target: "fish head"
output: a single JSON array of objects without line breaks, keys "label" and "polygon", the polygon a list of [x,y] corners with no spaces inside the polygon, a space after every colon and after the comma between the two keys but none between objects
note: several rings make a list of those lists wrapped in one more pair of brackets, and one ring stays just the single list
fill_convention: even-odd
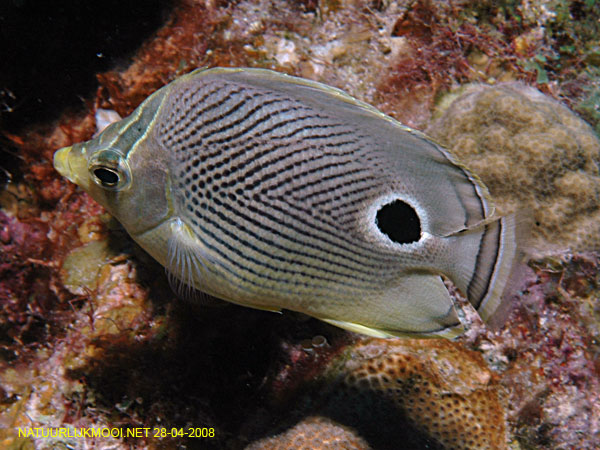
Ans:
[{"label": "fish head", "polygon": [[161,90],[152,95],[128,117],[112,124],[96,137],[88,141],[59,149],[54,155],[54,167],[62,175],[82,188],[119,220],[124,227],[133,237],[155,227],[169,219],[171,212],[169,172],[165,152],[154,137],[152,131],[152,124],[160,106],[162,95]]}]

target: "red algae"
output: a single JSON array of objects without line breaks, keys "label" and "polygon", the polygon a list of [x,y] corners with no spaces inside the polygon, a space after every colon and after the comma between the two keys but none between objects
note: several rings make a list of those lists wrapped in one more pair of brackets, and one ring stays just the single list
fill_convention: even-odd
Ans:
[{"label": "red algae", "polygon": [[460,340],[484,353],[484,357],[501,373],[501,383],[505,386],[508,417],[516,440],[529,447],[546,448],[558,448],[567,442],[575,448],[596,448],[600,442],[600,415],[598,408],[600,389],[598,363],[600,352],[598,341],[600,330],[600,315],[597,309],[599,262],[598,254],[563,255],[531,262],[534,271],[526,279],[523,293],[519,297],[507,326],[497,335],[478,329]]},{"label": "red algae", "polygon": [[510,36],[500,34],[486,23],[475,22],[476,12],[468,8],[459,11],[449,3],[424,0],[420,0],[412,3],[409,7],[395,22],[390,35],[402,42],[401,50],[391,65],[387,75],[378,86],[378,98],[384,110],[408,125],[420,128],[430,117],[430,113],[438,93],[460,83],[477,80],[488,81],[529,78],[527,73],[517,64],[518,59],[511,47]]},{"label": "red algae", "polygon": [[45,317],[53,310],[54,304],[57,300],[50,287],[50,279],[48,263],[43,259],[48,255],[49,247],[46,237],[48,229],[48,224],[38,220],[30,220],[22,222],[8,216],[0,210],[0,226],[1,230],[0,239],[0,298],[2,302],[2,310],[0,314],[0,331],[4,345],[10,345],[11,341],[21,344],[28,341],[41,339],[45,338],[43,331]]}]

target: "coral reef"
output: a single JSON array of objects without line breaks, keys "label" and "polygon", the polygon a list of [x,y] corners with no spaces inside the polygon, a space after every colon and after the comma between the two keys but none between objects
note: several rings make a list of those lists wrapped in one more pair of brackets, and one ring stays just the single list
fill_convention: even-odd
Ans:
[{"label": "coral reef", "polygon": [[[600,292],[600,257],[596,254],[582,254],[534,260],[527,272],[523,293],[509,319],[510,324],[498,333],[490,331],[474,318],[469,331],[456,342],[417,340],[395,340],[363,339],[344,347],[341,353],[315,373],[284,364],[282,372],[275,376],[271,396],[275,410],[283,411],[279,424],[269,432],[270,437],[258,440],[274,446],[304,438],[303,422],[313,423],[314,417],[326,418],[344,429],[345,438],[360,437],[372,448],[395,448],[400,440],[408,448],[561,448],[596,448],[600,443],[600,381],[598,376],[600,313],[597,300]],[[331,437],[339,435],[331,428]]]},{"label": "coral reef", "polygon": [[533,246],[538,253],[544,254],[568,248],[575,250],[600,249],[600,142],[589,125],[584,122],[563,105],[531,87],[516,82],[491,86],[477,85],[467,86],[428,129],[428,133],[448,146],[483,179],[497,203],[498,212],[503,215],[517,211],[530,211],[534,214]]},{"label": "coral reef", "polygon": [[[403,441],[403,448],[506,449],[506,429],[503,405],[499,402],[497,377],[489,370],[480,355],[447,341],[364,339],[346,348],[342,354],[323,369],[319,376],[305,381],[305,400],[292,399],[294,405],[309,405],[307,412],[296,406],[296,410],[309,416],[279,436],[261,441],[274,446],[311,439],[307,434],[309,430],[329,439],[335,439],[342,435],[347,439],[360,435],[373,449],[394,449]],[[312,416],[326,417],[329,421],[311,419]],[[351,428],[341,433],[340,425]]]},{"label": "coral reef", "polygon": [[[162,17],[164,24],[125,60],[137,43],[128,37],[118,60],[115,52],[92,45],[85,57],[67,61],[50,48],[41,62],[28,51],[22,52],[29,72],[43,77],[38,84],[45,95],[0,85],[0,448],[142,449],[175,448],[232,449],[298,446],[397,449],[400,442],[406,448],[600,448],[600,258],[598,252],[562,253],[531,261],[516,292],[515,307],[505,328],[492,332],[466,310],[469,331],[456,342],[376,340],[361,338],[288,311],[280,315],[228,305],[204,307],[175,299],[163,272],[94,201],[56,174],[51,165],[53,150],[90,138],[99,124],[95,114],[103,108],[127,116],[149,93],[180,75],[200,66],[249,66],[270,68],[332,84],[419,129],[429,124],[434,104],[443,92],[471,82],[495,83],[518,80],[537,87],[546,97],[527,88],[479,88],[492,110],[469,110],[467,121],[457,114],[451,119],[468,134],[479,124],[484,155],[475,155],[476,169],[509,206],[522,202],[544,217],[536,231],[538,242],[552,239],[576,247],[594,241],[597,143],[589,128],[551,98],[558,98],[598,128],[598,4],[593,2],[397,0],[238,0],[175,0],[141,26],[114,18],[119,8],[105,8],[111,29],[148,33]],[[121,430],[147,427],[164,429],[213,428],[214,438],[170,437],[18,437],[17,427],[110,428]],[[59,36],[66,29],[98,33],[86,25],[85,8],[75,11],[78,22],[73,28],[63,7],[51,12],[46,36]],[[516,161],[538,166],[528,175],[518,163],[503,174],[512,159],[499,153],[502,148],[525,149]],[[38,96],[59,122],[35,124]],[[102,34],[101,42],[123,40],[119,30]],[[4,65],[12,79],[23,78],[18,65]],[[61,67],[39,71],[45,61],[58,61]],[[508,184],[506,180],[526,179],[527,188]],[[90,74],[96,74],[96,96],[90,93]],[[29,29],[9,36],[15,42],[30,34]],[[79,114],[63,107],[79,103]]]}]

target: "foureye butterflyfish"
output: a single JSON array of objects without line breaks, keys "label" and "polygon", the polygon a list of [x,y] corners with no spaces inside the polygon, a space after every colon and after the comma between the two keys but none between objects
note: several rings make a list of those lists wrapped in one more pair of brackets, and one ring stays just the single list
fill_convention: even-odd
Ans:
[{"label": "foureye butterflyfish", "polygon": [[153,93],[128,117],[109,126],[94,139],[56,151],[53,164],[60,173],[84,189],[118,219],[129,234],[181,284],[237,304],[274,311],[287,309],[301,312],[347,329],[377,336],[457,336],[463,328],[442,277],[449,278],[487,322],[507,299],[503,293],[518,253],[514,216],[496,217],[485,185],[445,148],[373,108],[332,87],[267,70],[242,68],[195,70]]}]

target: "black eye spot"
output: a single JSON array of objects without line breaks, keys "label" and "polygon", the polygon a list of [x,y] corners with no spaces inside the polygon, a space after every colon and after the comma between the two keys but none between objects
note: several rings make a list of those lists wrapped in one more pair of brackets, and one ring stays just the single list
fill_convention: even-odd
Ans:
[{"label": "black eye spot", "polygon": [[378,211],[376,215],[376,224],[380,231],[389,237],[393,241],[402,244],[420,241],[421,233],[421,226],[419,218],[413,207],[404,202],[399,200],[394,201],[382,206]]},{"label": "black eye spot", "polygon": [[119,175],[114,171],[109,169],[103,168],[94,168],[94,174],[102,184],[103,186],[112,187],[118,183],[119,179]]}]

